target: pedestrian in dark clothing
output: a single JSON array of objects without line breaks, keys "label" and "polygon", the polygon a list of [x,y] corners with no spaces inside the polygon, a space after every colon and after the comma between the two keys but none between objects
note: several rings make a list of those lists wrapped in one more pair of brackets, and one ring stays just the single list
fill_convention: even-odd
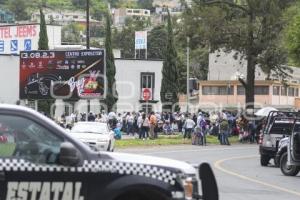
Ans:
[{"label": "pedestrian in dark clothing", "polygon": [[229,129],[229,125],[227,120],[226,119],[222,119],[221,123],[220,124],[220,134],[221,144],[224,145],[230,145],[228,138],[229,132],[228,134]]},{"label": "pedestrian in dark clothing", "polygon": [[95,121],[95,117],[93,113],[91,111],[88,116],[88,121],[89,121],[92,122],[90,121],[94,122]]}]

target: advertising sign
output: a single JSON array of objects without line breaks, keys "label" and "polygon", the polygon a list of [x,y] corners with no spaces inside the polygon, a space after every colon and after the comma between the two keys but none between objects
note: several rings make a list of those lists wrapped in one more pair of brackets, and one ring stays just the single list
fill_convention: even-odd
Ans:
[{"label": "advertising sign", "polygon": [[99,50],[85,50],[63,51],[24,51],[20,52],[20,99],[74,99],[76,100],[80,98],[105,98],[105,51],[101,49]]},{"label": "advertising sign", "polygon": [[135,32],[135,49],[147,49],[147,31],[137,31],[139,32]]},{"label": "advertising sign", "polygon": [[[19,54],[20,51],[30,51],[38,49],[38,44],[40,28],[39,24],[21,24],[19,25],[6,25],[0,26],[0,54]],[[52,48],[57,45],[61,45],[61,26],[47,25],[47,31],[49,42],[49,47]]]}]

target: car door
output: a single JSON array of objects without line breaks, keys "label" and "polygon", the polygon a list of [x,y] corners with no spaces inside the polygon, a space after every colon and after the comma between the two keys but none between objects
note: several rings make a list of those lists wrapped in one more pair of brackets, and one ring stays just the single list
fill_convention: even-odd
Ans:
[{"label": "car door", "polygon": [[77,172],[77,168],[65,166],[58,164],[58,156],[60,152],[60,145],[64,142],[64,138],[54,133],[49,129],[38,123],[38,120],[33,120],[29,118],[18,115],[14,115],[0,114],[0,137],[5,138],[0,144],[0,199],[13,200],[19,199],[26,200],[33,200],[37,199],[50,200],[62,200],[66,199],[79,200],[84,200],[87,194],[87,185],[88,181],[85,177],[84,173]]},{"label": "car door", "polygon": [[300,121],[297,121],[294,128],[290,142],[290,147],[291,163],[295,164],[299,166],[300,166]]}]

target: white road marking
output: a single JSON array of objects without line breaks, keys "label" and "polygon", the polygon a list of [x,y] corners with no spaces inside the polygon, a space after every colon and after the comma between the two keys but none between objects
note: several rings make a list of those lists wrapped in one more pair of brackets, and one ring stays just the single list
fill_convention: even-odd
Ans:
[{"label": "white road marking", "polygon": [[228,158],[216,161],[214,164],[214,167],[219,170],[230,175],[252,182],[262,185],[278,190],[288,193],[298,196],[300,196],[300,192],[298,192],[281,187],[280,186],[264,182],[257,179],[248,177],[237,173],[224,168],[223,166],[222,168],[222,163],[229,161],[243,159],[249,159],[259,157],[256,155],[250,155],[252,156],[248,156],[234,157]]},{"label": "white road marking", "polygon": [[[213,148],[209,149],[209,148],[189,149],[191,150],[183,149],[179,150],[165,151],[163,148],[161,151],[151,152],[140,152],[140,150],[136,151],[137,152],[138,152],[145,155],[149,155],[156,154],[154,155],[161,154],[177,153],[194,152],[208,151],[212,151],[229,150],[242,150],[257,149],[257,147],[241,147],[233,148],[227,147],[229,148]],[[129,151],[132,152],[134,151]]]}]

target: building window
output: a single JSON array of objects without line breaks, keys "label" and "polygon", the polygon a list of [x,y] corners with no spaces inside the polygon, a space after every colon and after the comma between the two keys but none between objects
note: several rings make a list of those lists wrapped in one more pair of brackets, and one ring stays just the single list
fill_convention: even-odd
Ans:
[{"label": "building window", "polygon": [[245,88],[242,86],[237,86],[237,95],[245,95]]},{"label": "building window", "polygon": [[[254,94],[257,95],[268,95],[269,93],[269,86],[255,86],[254,90]],[[245,88],[242,86],[237,86],[237,95],[245,95]]]},{"label": "building window", "polygon": [[291,87],[289,87],[288,90],[288,96],[294,96],[295,94],[294,95],[295,91],[295,88]]},{"label": "building window", "polygon": [[234,91],[233,86],[203,86],[202,89],[202,95],[233,95],[234,93]]},{"label": "building window", "polygon": [[299,88],[295,88],[295,96],[298,97],[299,95]]},{"label": "building window", "polygon": [[147,113],[148,113],[152,112],[153,106],[152,108],[152,104],[142,104],[141,108],[142,112]]},{"label": "building window", "polygon": [[146,88],[151,89],[151,93],[152,92],[150,100],[153,100],[154,96],[153,93],[154,95],[155,83],[155,73],[148,73],[148,72],[146,73],[142,72],[141,75],[141,99],[143,99],[142,92],[144,88]]},{"label": "building window", "polygon": [[254,94],[257,95],[268,95],[269,93],[269,86],[255,86],[254,90]]},{"label": "building window", "polygon": [[281,96],[287,96],[287,88],[283,86],[281,88]]},{"label": "building window", "polygon": [[280,95],[280,86],[273,86],[273,95],[278,95],[276,96]]}]

